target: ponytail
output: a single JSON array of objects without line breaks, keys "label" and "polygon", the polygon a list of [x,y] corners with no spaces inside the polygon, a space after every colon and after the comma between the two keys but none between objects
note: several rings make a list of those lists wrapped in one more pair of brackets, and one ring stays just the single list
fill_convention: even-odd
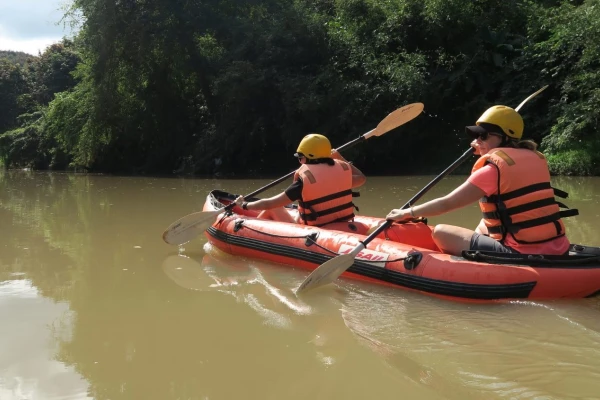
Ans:
[{"label": "ponytail", "polygon": [[519,141],[513,140],[507,140],[506,143],[500,147],[519,148],[527,149],[533,151],[537,151],[538,146],[537,142],[536,144],[533,140],[523,140]]}]

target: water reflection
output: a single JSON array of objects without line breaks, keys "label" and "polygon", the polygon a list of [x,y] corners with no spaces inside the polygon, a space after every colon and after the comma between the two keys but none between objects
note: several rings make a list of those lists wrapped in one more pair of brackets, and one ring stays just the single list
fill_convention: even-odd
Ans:
[{"label": "water reflection", "polygon": [[0,399],[6,400],[15,399],[86,399],[88,383],[71,367],[67,367],[62,363],[53,359],[56,343],[52,340],[49,347],[49,338],[56,337],[67,339],[70,335],[71,314],[67,303],[55,303],[50,300],[41,298],[38,290],[26,279],[14,279],[0,282],[0,351]]},{"label": "water reflection", "polygon": [[[229,399],[236,398],[337,399],[360,398],[397,399],[556,399],[598,398],[600,391],[600,298],[549,302],[513,302],[501,305],[458,304],[396,289],[347,280],[299,299],[292,291],[309,274],[305,270],[226,255],[211,248],[202,237],[179,249],[163,244],[159,234],[173,221],[200,208],[208,191],[216,188],[246,194],[269,181],[169,179],[10,172],[0,174],[0,223],[5,233],[0,263],[0,399],[42,398],[147,399]],[[596,178],[559,178],[554,184],[572,194],[566,204],[580,209],[583,216],[566,221],[573,242],[600,245],[598,203],[600,188]],[[359,200],[362,214],[382,216],[407,200],[433,177],[371,177]],[[480,214],[474,207],[429,221],[475,226]],[[463,181],[465,177],[449,177],[427,194],[428,198],[445,194]]]},{"label": "water reflection", "polygon": [[[284,286],[276,287],[267,280],[270,276],[265,276],[266,273],[278,271],[277,267],[269,272],[262,266],[254,265],[252,260],[229,256],[208,244],[204,246],[207,254],[202,255],[201,262],[196,261],[193,257],[180,254],[168,256],[163,262],[162,267],[167,276],[180,286],[191,290],[204,291],[214,290],[234,296],[238,302],[245,303],[265,318],[265,323],[271,324],[275,326],[286,327],[290,325],[288,317],[276,309],[278,307],[269,307],[264,304],[280,305],[295,313],[302,315],[310,314],[311,310],[308,305],[296,297],[292,289]],[[214,257],[210,253],[220,253],[218,257]],[[261,298],[269,298],[265,301]]]},{"label": "water reflection", "polygon": [[[438,385],[444,380],[429,369],[392,350],[364,331],[354,329],[357,324],[356,320],[352,321],[353,315],[351,297],[362,295],[354,289],[345,289],[343,284],[332,291],[315,291],[316,295],[307,298],[308,303],[296,297],[293,291],[288,288],[300,283],[305,273],[294,274],[293,282],[282,274],[280,266],[266,264],[254,265],[253,261],[224,254],[209,245],[204,245],[207,253],[203,255],[200,262],[194,259],[200,255],[191,256],[173,255],[167,257],[163,263],[163,271],[178,285],[188,290],[201,291],[213,290],[233,295],[239,303],[244,304],[262,318],[265,325],[302,334],[306,343],[312,346],[315,359],[330,370],[335,367],[346,368],[346,364],[354,362],[352,349],[358,349],[362,363],[369,359],[376,360],[377,367],[387,370],[390,366],[402,373],[401,379],[417,386],[432,384],[436,390],[432,391],[428,389],[423,392],[424,398],[465,398],[459,396],[441,397],[435,392],[444,389],[462,392],[460,388],[453,388],[449,385]],[[278,288],[269,282],[279,283],[290,283]],[[383,354],[385,362],[381,365],[380,358]],[[374,351],[375,357],[365,356]],[[318,394],[325,397],[327,391]]]},{"label": "water reflection", "polygon": [[[584,300],[577,302],[530,302],[516,301],[509,304],[483,305],[449,304],[443,301],[414,294],[400,293],[396,290],[341,280],[336,290],[324,297],[324,291],[315,298],[309,298],[311,319],[298,318],[298,306],[286,307],[293,293],[280,302],[268,296],[270,283],[263,284],[262,294],[249,297],[243,287],[257,283],[256,272],[251,261],[220,254],[216,251],[216,256],[204,255],[201,262],[181,256],[177,268],[195,270],[195,274],[187,274],[191,281],[178,280],[182,287],[197,288],[198,271],[204,271],[212,282],[222,282],[236,275],[235,285],[227,285],[238,299],[265,319],[265,323],[299,332],[305,330],[307,322],[316,333],[309,342],[315,345],[315,353],[325,365],[347,362],[347,348],[358,345],[377,354],[377,358],[412,383],[432,388],[432,396],[443,394],[444,398],[458,399],[521,398],[568,398],[580,378],[578,370],[596,365],[600,349],[599,334],[600,322],[589,324],[590,318],[597,318],[596,302]],[[574,343],[568,332],[575,330],[586,336],[583,342]],[[600,384],[578,389],[583,397],[600,389]],[[264,264],[259,268],[271,276],[271,266]],[[586,376],[596,378],[600,371],[591,371]],[[201,286],[217,288],[223,285],[207,283]],[[580,306],[592,306],[583,315]],[[285,319],[286,324],[273,324],[274,320]],[[326,322],[318,323],[320,315],[326,315]],[[246,268],[243,279],[238,273]],[[556,317],[565,323],[556,323]],[[532,350],[537,356],[531,359]],[[587,352],[581,349],[594,349]]]}]

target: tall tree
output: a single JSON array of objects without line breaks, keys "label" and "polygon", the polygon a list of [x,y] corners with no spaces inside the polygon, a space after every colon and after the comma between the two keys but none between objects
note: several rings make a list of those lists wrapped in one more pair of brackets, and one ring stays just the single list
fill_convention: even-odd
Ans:
[{"label": "tall tree", "polygon": [[11,63],[5,60],[0,59],[0,133],[17,126],[17,117],[24,111],[19,98],[24,94],[28,92],[27,82],[23,70],[19,65]]}]

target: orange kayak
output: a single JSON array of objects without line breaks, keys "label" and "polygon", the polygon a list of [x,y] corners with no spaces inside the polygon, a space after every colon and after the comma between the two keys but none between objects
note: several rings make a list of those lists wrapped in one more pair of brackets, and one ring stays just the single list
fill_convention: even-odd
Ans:
[{"label": "orange kayak", "polygon": [[[425,221],[394,224],[375,239],[355,258],[355,262],[342,276],[398,287],[440,297],[465,300],[544,299],[589,297],[600,293],[600,248],[572,245],[568,256],[549,256],[471,251],[464,251],[462,257],[452,256],[441,252],[432,240],[432,228]],[[384,219],[358,215],[353,222],[333,223],[321,228],[256,218],[258,211],[244,210],[236,206],[231,213],[222,213],[206,233],[209,242],[224,252],[312,270],[333,257],[349,252],[372,231],[385,221]],[[236,196],[216,189],[207,196],[203,211],[215,211],[231,203]]]}]

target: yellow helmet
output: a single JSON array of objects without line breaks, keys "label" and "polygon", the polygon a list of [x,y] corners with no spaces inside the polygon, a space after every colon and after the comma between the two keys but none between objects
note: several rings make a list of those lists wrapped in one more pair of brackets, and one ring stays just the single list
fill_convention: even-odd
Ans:
[{"label": "yellow helmet", "polygon": [[[504,134],[509,138],[519,140],[522,138],[524,127],[524,123],[522,118],[518,112],[512,108],[501,105],[496,105],[486,110],[477,121],[476,125],[480,127],[484,124],[483,127],[488,128],[485,124],[495,125],[501,129]],[[494,131],[489,129],[485,129],[489,131]]]},{"label": "yellow helmet", "polygon": [[308,159],[314,159],[327,158],[331,157],[331,150],[332,150],[330,142],[325,136],[318,134],[309,134],[304,137],[300,143],[297,149],[296,157],[301,153],[303,155]]}]

